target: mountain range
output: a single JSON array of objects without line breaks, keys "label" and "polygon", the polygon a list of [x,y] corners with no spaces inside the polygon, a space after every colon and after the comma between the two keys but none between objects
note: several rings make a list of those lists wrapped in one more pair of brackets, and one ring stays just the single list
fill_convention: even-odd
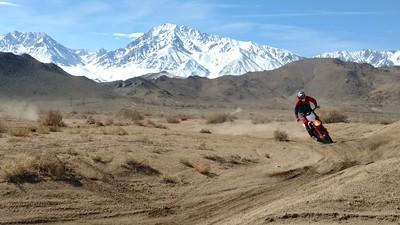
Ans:
[{"label": "mountain range", "polygon": [[[400,67],[377,68],[365,63],[344,62],[337,59],[311,58],[313,59],[305,59],[290,63],[274,70],[248,73],[240,76],[224,76],[213,79],[209,79],[197,76],[192,76],[186,79],[171,78],[164,76],[151,80],[141,77],[137,77],[122,81],[116,81],[101,84],[111,89],[117,94],[135,99],[135,102],[143,102],[152,104],[196,106],[202,105],[207,106],[211,105],[226,106],[239,105],[245,108],[251,107],[292,109],[296,94],[298,90],[303,90],[311,96],[317,96],[318,101],[324,108],[335,107],[352,111],[371,111],[384,108],[389,111],[397,111],[400,100]],[[392,107],[397,109],[388,109]]]},{"label": "mountain range", "polygon": [[[215,78],[224,75],[240,75],[249,72],[272,70],[292,62],[306,58],[286,50],[258,44],[251,42],[245,42],[203,33],[194,28],[172,24],[165,24],[154,27],[132,42],[125,47],[110,51],[103,49],[93,52],[82,49],[71,49],[62,45],[45,33],[37,32],[20,32],[16,31],[0,36],[0,51],[21,54],[27,53],[41,62],[56,64],[72,75],[83,75],[100,82],[107,81],[124,80],[134,77],[162,72],[175,77],[187,77],[195,75],[210,78]],[[400,51],[383,51],[364,50],[356,52],[341,51],[329,53],[323,53],[314,57],[321,58],[338,58],[344,61],[363,63],[368,63],[376,67],[400,65]]]},{"label": "mountain range", "polygon": [[[191,76],[186,79],[170,78],[168,73],[152,74],[132,78],[122,81],[105,82],[97,83],[85,77],[72,76],[53,63],[42,63],[27,54],[17,55],[10,53],[0,53],[0,96],[7,99],[28,99],[41,101],[48,100],[67,100],[72,105],[72,101],[81,103],[87,100],[102,107],[108,107],[112,104],[120,105],[128,102],[147,103],[154,105],[188,106],[204,107],[215,106],[228,107],[240,105],[242,107],[256,107],[276,109],[291,109],[297,91],[303,89],[310,95],[317,96],[320,104],[327,107],[334,106],[348,110],[362,110],[367,111],[376,110],[397,111],[400,103],[400,67],[376,68],[368,64],[350,63],[335,59],[323,59],[319,58],[305,59],[290,63],[274,70],[248,73],[240,76],[223,76],[213,79],[196,76]],[[107,104],[102,104],[103,100],[108,100]]]},{"label": "mountain range", "polygon": [[115,94],[109,89],[85,77],[77,76],[72,76],[56,65],[52,63],[42,63],[27,54],[15,55],[12,53],[0,53],[0,94],[1,98],[11,99],[38,100],[57,100],[96,99],[107,99],[114,98]]}]

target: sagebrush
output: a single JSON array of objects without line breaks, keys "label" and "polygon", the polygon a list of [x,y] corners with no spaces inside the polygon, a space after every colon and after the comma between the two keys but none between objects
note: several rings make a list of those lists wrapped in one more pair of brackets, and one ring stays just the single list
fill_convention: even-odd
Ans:
[{"label": "sagebrush", "polygon": [[275,140],[282,142],[290,141],[289,140],[289,135],[284,131],[277,129],[279,130],[275,130],[273,134]]},{"label": "sagebrush", "polygon": [[348,116],[344,113],[337,110],[331,110],[327,111],[321,111],[320,116],[321,121],[324,123],[333,123],[348,122]]},{"label": "sagebrush", "polygon": [[237,117],[233,115],[225,113],[219,113],[217,114],[209,115],[206,119],[206,123],[213,124],[228,122],[231,122],[237,119]]}]

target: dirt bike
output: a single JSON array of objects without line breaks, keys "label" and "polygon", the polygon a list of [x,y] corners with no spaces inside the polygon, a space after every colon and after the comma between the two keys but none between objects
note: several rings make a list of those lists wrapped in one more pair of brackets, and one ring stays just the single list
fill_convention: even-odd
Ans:
[{"label": "dirt bike", "polygon": [[325,144],[334,143],[327,130],[323,125],[317,114],[315,112],[315,107],[312,111],[304,115],[299,115],[304,118],[302,119],[307,118],[308,122],[308,125],[311,130],[311,135],[317,139],[317,141]]}]

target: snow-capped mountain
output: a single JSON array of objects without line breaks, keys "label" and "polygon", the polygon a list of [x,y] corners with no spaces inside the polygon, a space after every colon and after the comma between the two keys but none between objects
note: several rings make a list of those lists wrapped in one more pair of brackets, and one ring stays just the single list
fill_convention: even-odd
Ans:
[{"label": "snow-capped mountain", "polygon": [[[4,35],[0,35],[0,52],[12,52],[16,54],[26,53],[43,62],[53,62],[69,73],[75,75],[84,75],[99,82],[104,81],[124,80],[146,74],[156,74],[163,71],[173,77],[187,77],[193,75],[214,78],[224,75],[238,75],[253,71],[271,70],[282,66],[286,64],[304,58],[289,51],[255,43],[236,40],[203,33],[196,29],[190,27],[171,24],[164,24],[153,28],[136,39],[124,48],[108,51],[103,49],[93,52],[83,49],[74,50],[61,45],[45,33],[36,33],[30,32],[24,33],[15,31]],[[324,58],[338,58],[344,61],[349,61],[361,63],[369,63],[377,67],[386,66],[400,65],[400,51],[383,51],[363,50],[356,52],[341,51],[321,54],[315,57]]]},{"label": "snow-capped mountain", "polygon": [[44,33],[30,33],[12,32],[0,39],[0,51],[11,52],[18,54],[26,53],[43,62],[52,62],[60,66],[68,72],[74,75],[83,75],[98,81],[105,81],[122,80],[141,75],[165,71],[178,77],[187,77],[191,75],[195,75],[213,78],[223,75],[239,75],[251,71],[269,70],[277,68],[288,63],[303,58],[286,50],[271,47],[250,42],[245,42],[203,33],[190,27],[171,24],[163,24],[152,29],[125,47],[112,51],[101,49],[95,53],[83,49],[73,50],[63,46]]},{"label": "snow-capped mountain", "polygon": [[318,58],[337,58],[343,61],[352,62],[363,63],[367,63],[372,65],[376,67],[391,66],[400,66],[400,51],[376,51],[368,49],[364,49],[366,50],[348,52],[350,51],[339,51],[321,54],[315,57]]},{"label": "snow-capped mountain", "polygon": [[131,43],[125,48],[118,49],[107,53],[92,61],[88,64],[89,68],[99,74],[105,71],[112,76],[106,77],[106,80],[124,79],[134,76],[161,71],[166,71],[181,77],[186,77],[192,75],[202,76],[212,78],[227,74],[236,75],[243,74],[250,71],[271,70],[279,67],[287,63],[301,59],[301,57],[286,50],[269,47],[250,42],[244,42],[203,33],[193,28],[171,24],[165,24],[160,26],[155,27]]},{"label": "snow-capped mountain", "polygon": [[57,42],[45,33],[37,32],[30,32],[24,33],[16,31],[9,33],[2,37],[0,37],[0,52],[11,52],[17,54],[21,54],[26,53],[30,55],[38,60],[42,62],[48,63],[52,62],[61,66],[74,66],[81,65],[81,58],[72,50],[65,47]]}]

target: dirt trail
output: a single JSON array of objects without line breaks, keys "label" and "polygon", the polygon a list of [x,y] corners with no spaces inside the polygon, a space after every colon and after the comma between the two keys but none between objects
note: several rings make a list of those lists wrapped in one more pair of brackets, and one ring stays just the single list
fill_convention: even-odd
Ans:
[{"label": "dirt trail", "polygon": [[[388,125],[346,124],[327,125],[336,143],[329,145],[319,144],[309,138],[299,123],[291,122],[277,122],[255,125],[248,121],[239,121],[217,125],[210,125],[198,120],[189,120],[176,124],[168,124],[169,129],[157,129],[132,125],[124,127],[129,135],[123,136],[102,134],[103,127],[91,127],[67,128],[62,132],[17,139],[10,137],[0,138],[0,161],[14,159],[18,155],[29,155],[38,152],[54,153],[67,167],[71,178],[68,182],[48,179],[42,182],[15,184],[0,181],[0,224],[175,224],[338,224],[344,222],[351,224],[397,224],[400,220],[400,188],[400,158],[398,152],[400,145],[396,135],[400,130],[400,123]],[[127,162],[130,158],[154,168],[157,173],[153,174],[142,173]],[[271,135],[278,128],[288,131],[290,142],[276,142]],[[210,172],[205,174],[198,173],[196,167],[202,164],[210,165]],[[211,130],[213,134],[202,134],[198,131],[203,128]],[[171,183],[164,181],[168,175],[172,179]]]},{"label": "dirt trail", "polygon": [[[309,141],[303,136],[294,140],[291,147],[291,151],[297,149],[310,157],[303,159],[287,157],[289,166],[269,177],[262,173],[256,175],[251,171],[247,171],[242,174],[236,174],[236,179],[229,178],[221,182],[228,186],[235,187],[233,191],[223,193],[215,191],[213,185],[207,184],[194,190],[194,195],[188,196],[182,201],[190,205],[196,198],[200,198],[193,208],[187,207],[186,216],[181,220],[193,224],[256,224],[275,223],[279,224],[295,222],[307,224],[311,221],[324,221],[320,224],[335,224],[341,221],[349,221],[354,224],[375,224],[379,223],[390,224],[400,220],[400,212],[396,205],[400,199],[380,196],[379,189],[381,176],[367,174],[362,178],[356,177],[370,167],[377,167],[385,173],[379,175],[386,175],[387,171],[391,174],[398,171],[399,166],[393,166],[399,159],[394,159],[387,162],[381,153],[387,150],[381,146],[371,148],[366,142],[371,141],[371,135],[377,135],[390,133],[393,135],[395,128],[399,132],[398,123],[383,129],[377,129],[372,126],[363,126],[357,125],[351,130],[335,125],[329,128],[335,132],[337,143],[330,145],[320,145]],[[346,192],[342,193],[341,185],[347,182],[351,186],[361,190],[359,195],[346,196]],[[368,184],[375,188],[376,193],[368,193],[368,189],[357,179],[368,180],[373,176],[376,180]],[[342,197],[333,205],[330,201],[324,202],[323,198],[335,193]],[[399,186],[398,181],[391,183],[390,189],[396,196],[400,193],[396,190]],[[302,136],[298,129],[288,129],[289,136],[296,137]],[[381,213],[379,206],[382,202],[391,202],[386,208],[392,209]],[[365,203],[365,197],[366,193],[374,195],[376,202]],[[225,127],[222,132],[227,133],[237,130],[233,124],[231,129]],[[393,145],[399,150],[399,142],[392,137]],[[304,164],[300,166],[297,160],[301,160]],[[388,141],[379,144],[387,145]],[[236,184],[246,184],[241,187]],[[325,191],[326,189],[333,190],[332,192]],[[355,133],[356,126],[359,133]],[[321,158],[315,161],[316,156]],[[338,186],[336,189],[330,186]],[[306,208],[312,208],[311,212]],[[251,135],[258,135],[256,132]],[[355,203],[358,207],[354,208]]]}]

